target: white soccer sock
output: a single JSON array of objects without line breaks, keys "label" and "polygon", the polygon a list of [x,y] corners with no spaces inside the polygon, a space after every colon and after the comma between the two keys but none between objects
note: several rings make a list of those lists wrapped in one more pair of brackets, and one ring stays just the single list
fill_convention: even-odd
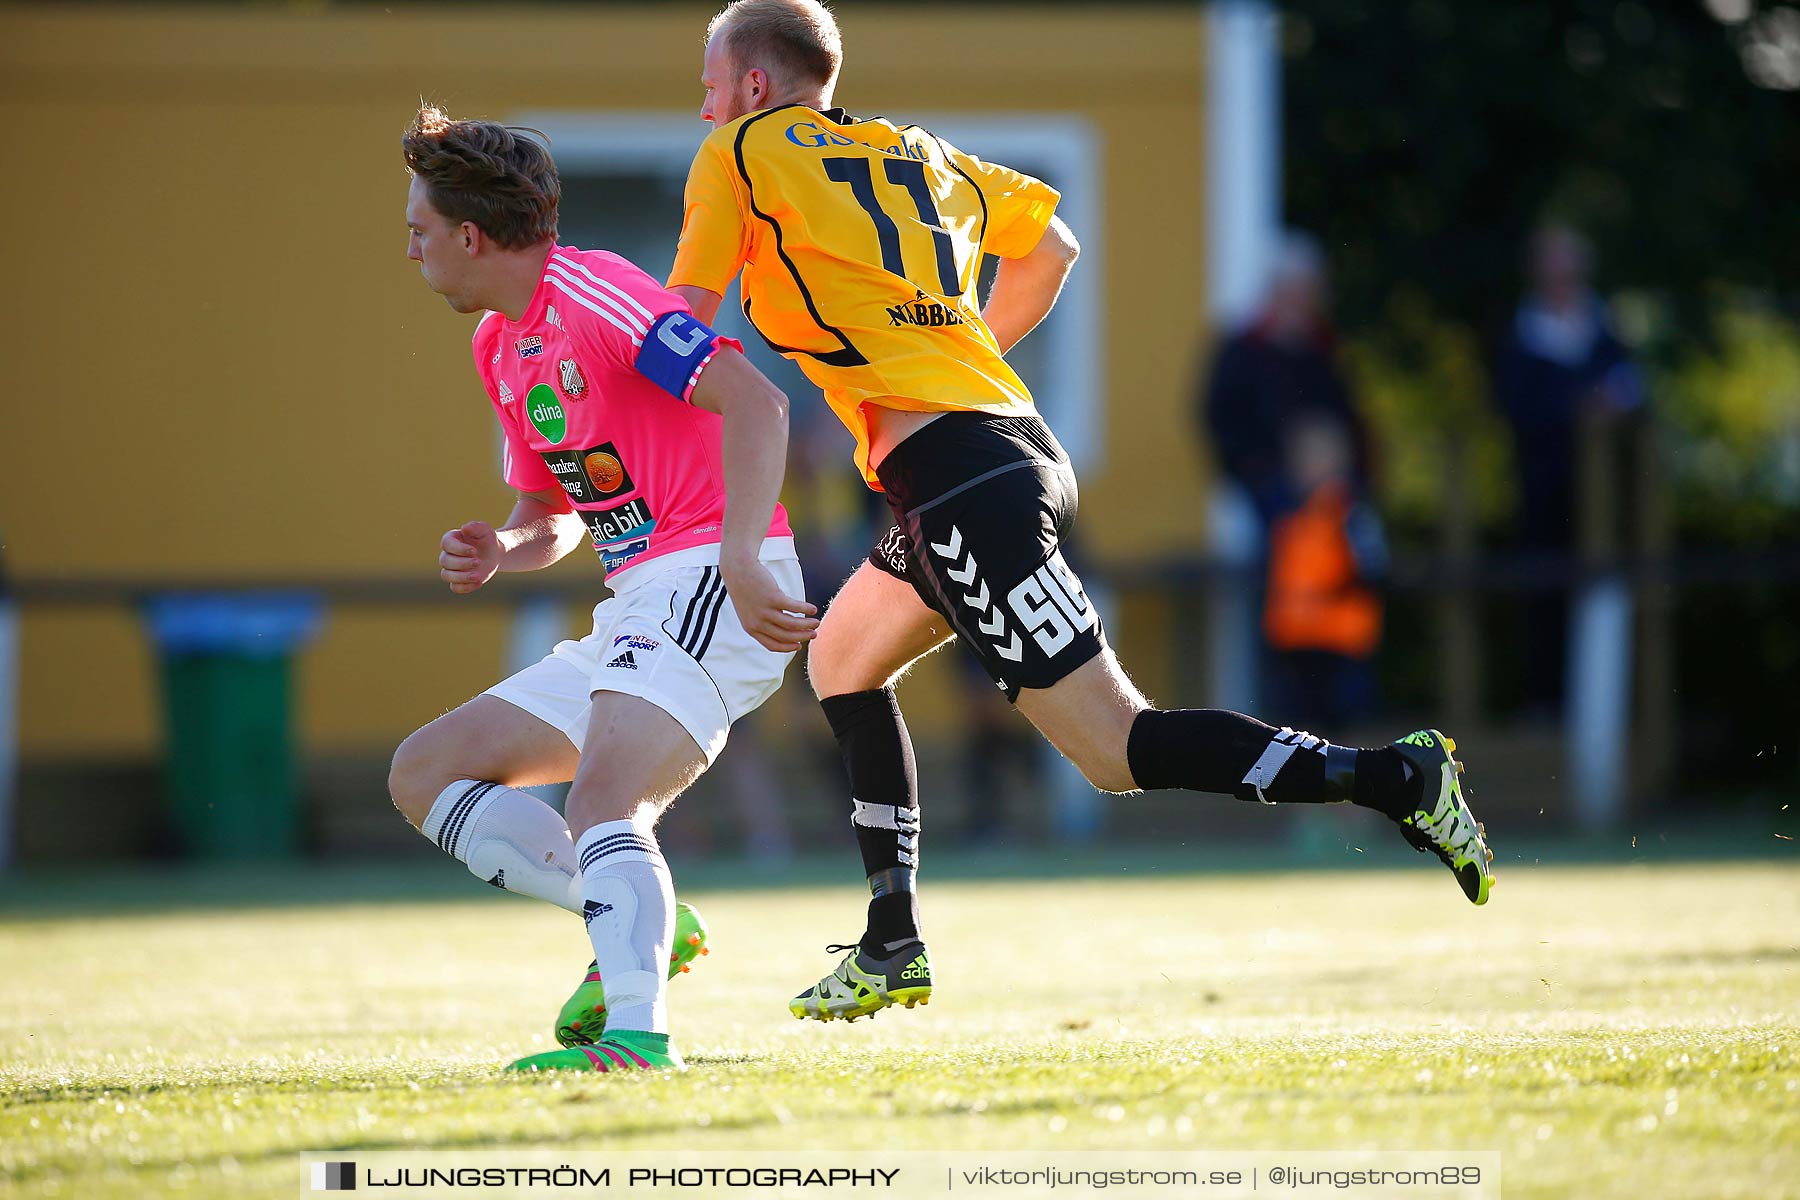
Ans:
[{"label": "white soccer sock", "polygon": [[606,1029],[668,1033],[666,995],[667,969],[674,927],[674,893],[671,876],[651,828],[624,819],[596,824],[579,837],[583,912],[601,978],[606,1006]]},{"label": "white soccer sock", "polygon": [[462,780],[450,785],[433,803],[421,831],[452,856],[465,863],[475,876],[493,885],[518,894],[534,897],[577,913],[581,911],[579,877],[573,843],[566,824],[553,808],[525,793],[491,782]]}]

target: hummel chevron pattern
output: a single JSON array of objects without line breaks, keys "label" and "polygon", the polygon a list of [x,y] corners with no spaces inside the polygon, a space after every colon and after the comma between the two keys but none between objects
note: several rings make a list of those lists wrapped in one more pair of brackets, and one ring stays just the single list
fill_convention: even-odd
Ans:
[{"label": "hummel chevron pattern", "polygon": [[920,825],[919,808],[888,805],[872,804],[853,798],[852,822],[865,828],[895,831],[897,835],[899,864],[903,866],[917,866],[917,844]]},{"label": "hummel chevron pattern", "polygon": [[1003,610],[993,603],[987,583],[978,578],[979,566],[971,550],[965,557],[962,537],[959,527],[952,525],[949,538],[943,543],[928,543],[930,549],[947,562],[946,574],[954,582],[966,588],[974,588],[961,597],[963,603],[984,616],[976,621],[976,628],[990,639],[996,653],[1012,662],[1022,662],[1023,643],[1018,631],[1014,630],[1002,641],[1003,635],[1007,635],[1007,624]]}]

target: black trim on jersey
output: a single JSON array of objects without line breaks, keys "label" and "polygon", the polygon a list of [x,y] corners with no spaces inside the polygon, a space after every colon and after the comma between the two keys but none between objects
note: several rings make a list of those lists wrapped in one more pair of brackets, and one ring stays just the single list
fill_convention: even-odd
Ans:
[{"label": "black trim on jersey", "polygon": [[[982,217],[981,228],[977,243],[980,248],[977,255],[976,276],[979,280],[981,254],[985,254],[985,237],[989,219],[989,211],[984,192],[979,184],[955,162],[954,158],[950,155],[941,138],[927,130],[921,130],[935,142],[947,165],[968,181],[975,190],[981,205]],[[919,128],[914,125],[908,128]]]},{"label": "black trim on jersey", "polygon": [[751,301],[746,297],[743,301],[743,311],[746,318],[758,335],[769,348],[776,353],[784,356],[805,355],[812,353],[799,349],[785,346],[773,340],[757,326],[752,310]]},{"label": "black trim on jersey", "polygon": [[826,365],[836,367],[853,367],[869,365],[869,360],[855,348],[843,331],[824,320],[810,291],[784,247],[781,227],[774,219],[758,208],[754,198],[753,186],[745,163],[743,144],[749,128],[765,117],[789,108],[806,108],[796,103],[765,110],[744,121],[735,139],[734,152],[737,167],[744,184],[753,214],[768,223],[774,232],[777,253],[799,290],[809,313],[820,329],[836,337],[843,349],[829,352],[799,351]]}]

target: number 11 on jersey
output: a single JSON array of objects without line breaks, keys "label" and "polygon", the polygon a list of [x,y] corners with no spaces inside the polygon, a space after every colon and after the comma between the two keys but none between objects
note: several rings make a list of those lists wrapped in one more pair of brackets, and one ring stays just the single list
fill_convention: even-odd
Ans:
[{"label": "number 11 on jersey", "polygon": [[[889,158],[884,160],[885,174],[889,183],[905,189],[912,199],[918,222],[931,231],[934,243],[941,295],[950,298],[961,294],[953,240],[944,227],[925,176],[925,164],[917,160]],[[855,198],[871,219],[876,231],[883,269],[892,274],[909,280],[901,250],[898,225],[882,206],[875,190],[870,159],[863,157],[839,157],[822,160],[826,174],[832,181],[848,184]]]}]

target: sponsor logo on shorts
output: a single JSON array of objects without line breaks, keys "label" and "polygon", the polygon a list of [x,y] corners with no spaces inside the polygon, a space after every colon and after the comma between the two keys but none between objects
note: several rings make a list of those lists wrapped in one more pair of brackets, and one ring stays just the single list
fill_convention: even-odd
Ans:
[{"label": "sponsor logo on shorts", "polygon": [[541,455],[549,469],[575,503],[582,505],[596,504],[631,492],[635,487],[622,456],[613,443],[606,442],[577,451],[544,451]]},{"label": "sponsor logo on shorts", "polygon": [[588,392],[588,385],[578,363],[571,359],[564,359],[559,361],[560,380],[563,391],[573,400],[581,400]]},{"label": "sponsor logo on shorts", "polygon": [[552,445],[559,445],[567,435],[567,423],[566,414],[553,388],[546,384],[538,384],[530,389],[527,395],[527,414],[535,429]]},{"label": "sponsor logo on shorts", "polygon": [[653,651],[659,648],[661,644],[658,640],[637,634],[621,634],[614,638],[613,645],[615,649],[623,645],[629,650]]},{"label": "sponsor logo on shorts", "polygon": [[1053,657],[1075,641],[1077,635],[1097,626],[1098,617],[1078,579],[1065,562],[1059,549],[1044,565],[1008,593],[1007,603],[1046,657]]},{"label": "sponsor logo on shorts", "polygon": [[633,651],[627,650],[626,652],[614,658],[606,664],[606,668],[617,668],[635,671],[639,669]]},{"label": "sponsor logo on shorts", "polygon": [[543,350],[543,340],[541,336],[531,336],[520,339],[516,342],[517,353],[521,359],[527,359],[540,355]]},{"label": "sponsor logo on shorts", "polygon": [[909,544],[906,534],[899,526],[892,526],[877,543],[871,553],[871,558],[891,573],[904,579],[907,575],[907,555]]}]

